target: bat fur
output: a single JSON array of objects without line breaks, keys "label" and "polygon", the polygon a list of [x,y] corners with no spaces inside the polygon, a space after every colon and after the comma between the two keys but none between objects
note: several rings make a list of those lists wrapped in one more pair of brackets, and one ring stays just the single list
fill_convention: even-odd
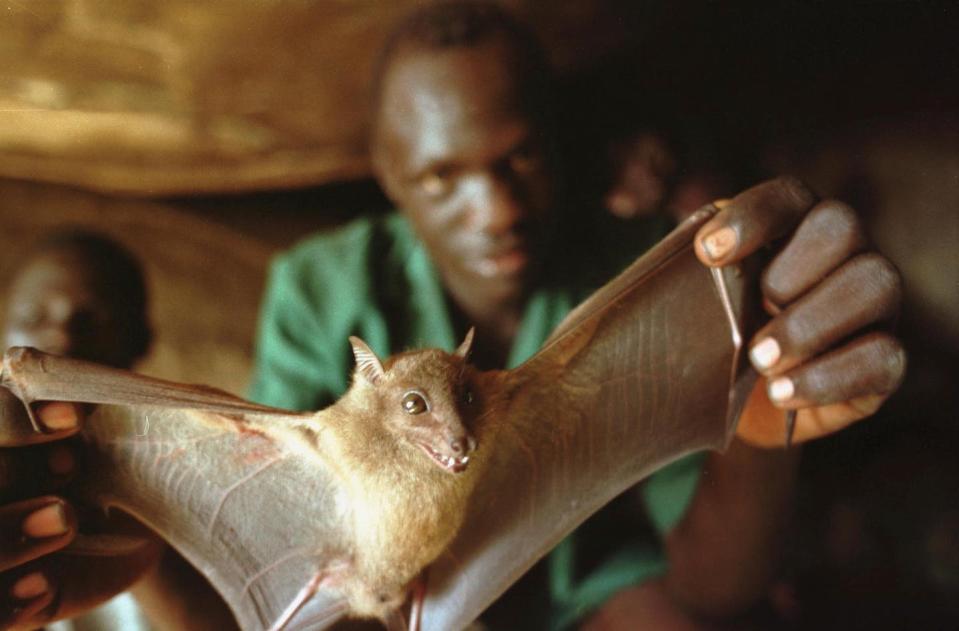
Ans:
[{"label": "bat fur", "polygon": [[[687,452],[726,445],[753,379],[740,356],[747,274],[707,272],[691,253],[692,236],[715,210],[702,210],[570,314],[539,353],[515,370],[478,371],[466,362],[472,335],[452,354],[434,349],[400,354],[381,362],[361,340],[350,338],[357,364],[350,390],[334,405],[317,413],[296,413],[260,406],[209,388],[172,383],[21,348],[6,353],[0,382],[25,403],[54,400],[99,403],[83,430],[93,452],[81,492],[88,502],[125,509],[170,541],[221,592],[243,628],[323,628],[343,615],[378,618],[395,629],[398,610],[423,568],[431,566],[423,610],[424,631],[462,628],[566,534],[613,497],[655,469]],[[16,422],[7,413],[0,422]]]}]

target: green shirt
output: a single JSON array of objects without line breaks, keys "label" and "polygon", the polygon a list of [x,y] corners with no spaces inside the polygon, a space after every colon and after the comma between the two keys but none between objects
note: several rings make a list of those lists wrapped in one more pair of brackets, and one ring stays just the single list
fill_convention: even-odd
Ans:
[{"label": "green shirt", "polygon": [[[354,363],[347,337],[358,335],[380,356],[420,347],[436,347],[452,351],[459,343],[442,285],[425,249],[400,214],[358,220],[337,231],[312,237],[273,261],[260,317],[255,372],[250,394],[254,401],[287,409],[313,410],[328,406],[346,391]],[[555,249],[566,254],[563,260],[550,264],[538,289],[532,293],[508,360],[508,367],[516,366],[532,355],[573,307],[664,235],[669,227],[664,219],[622,224],[609,231],[597,222],[591,226],[597,234],[580,232],[573,246]],[[629,542],[580,581],[574,581],[575,533],[557,547],[550,559],[550,581],[553,604],[551,627],[564,628],[623,588],[662,573],[666,567],[659,539]],[[660,535],[675,524],[685,511],[696,485],[701,457],[685,458],[655,474],[643,487],[643,497],[651,523]]]}]

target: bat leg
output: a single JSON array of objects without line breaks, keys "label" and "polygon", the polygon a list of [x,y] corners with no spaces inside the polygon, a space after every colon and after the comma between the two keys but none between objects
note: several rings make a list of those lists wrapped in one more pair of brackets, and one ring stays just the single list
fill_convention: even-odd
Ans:
[{"label": "bat leg", "polygon": [[325,570],[316,573],[310,581],[305,585],[272,625],[269,631],[285,631],[295,616],[310,599],[315,595],[322,584],[329,576],[329,572]]},{"label": "bat leg", "polygon": [[399,609],[395,609],[389,613],[384,621],[383,621],[387,631],[409,631],[409,629],[402,613]]},{"label": "bat leg", "polygon": [[411,602],[408,631],[419,631],[422,615],[423,605],[427,591],[428,575],[429,568],[427,566],[413,582],[411,593]]}]

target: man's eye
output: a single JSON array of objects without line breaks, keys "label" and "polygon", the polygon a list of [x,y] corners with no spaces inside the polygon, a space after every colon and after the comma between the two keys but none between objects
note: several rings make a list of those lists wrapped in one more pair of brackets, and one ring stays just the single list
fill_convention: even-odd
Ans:
[{"label": "man's eye", "polygon": [[439,197],[443,195],[448,191],[450,184],[450,178],[448,174],[439,172],[431,172],[421,177],[418,182],[418,187],[422,193],[430,197]]},{"label": "man's eye", "polygon": [[411,391],[405,394],[402,400],[402,407],[407,413],[413,415],[420,414],[428,410],[428,406],[423,396],[416,392]]},{"label": "man's eye", "polygon": [[518,174],[527,174],[537,170],[540,166],[540,156],[530,149],[522,149],[514,152],[508,157],[509,167],[512,172]]},{"label": "man's eye", "polygon": [[13,324],[15,324],[20,327],[31,327],[40,324],[43,318],[42,310],[34,308],[22,308],[14,311],[11,318]]},{"label": "man's eye", "polygon": [[89,310],[80,310],[70,316],[69,325],[70,329],[75,333],[90,334],[97,330],[97,328],[104,328],[108,320],[103,314],[99,314]]}]

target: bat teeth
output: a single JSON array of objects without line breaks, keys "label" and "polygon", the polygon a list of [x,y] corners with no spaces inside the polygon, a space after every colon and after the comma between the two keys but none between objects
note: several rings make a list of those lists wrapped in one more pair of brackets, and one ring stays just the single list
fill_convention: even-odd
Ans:
[{"label": "bat teeth", "polygon": [[458,473],[464,470],[469,462],[470,458],[468,455],[449,455],[443,454],[424,443],[419,444],[437,463],[447,470],[454,473]]},{"label": "bat teeth", "polygon": [[469,461],[469,456],[442,456],[441,459],[442,463],[449,469],[455,472],[463,471]]}]

